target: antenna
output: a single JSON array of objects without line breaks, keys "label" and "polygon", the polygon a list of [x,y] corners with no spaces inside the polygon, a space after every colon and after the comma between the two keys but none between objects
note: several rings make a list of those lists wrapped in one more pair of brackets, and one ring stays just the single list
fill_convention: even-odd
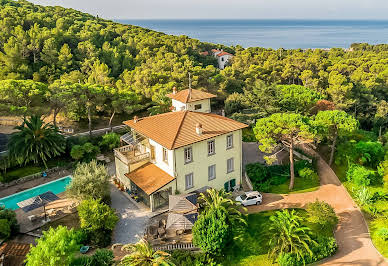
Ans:
[{"label": "antenna", "polygon": [[189,71],[188,75],[189,79],[189,99],[191,99],[191,95],[192,91],[191,86],[191,74]]}]

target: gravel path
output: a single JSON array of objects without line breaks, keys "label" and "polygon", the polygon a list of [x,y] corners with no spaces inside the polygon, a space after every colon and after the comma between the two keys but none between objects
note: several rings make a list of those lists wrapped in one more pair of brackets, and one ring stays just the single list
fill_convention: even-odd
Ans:
[{"label": "gravel path", "polygon": [[339,265],[343,266],[348,265],[383,266],[388,266],[388,263],[375,248],[370,238],[366,222],[360,210],[347,191],[343,186],[334,172],[323,159],[319,157],[318,162],[318,172],[321,179],[321,186],[319,190],[313,192],[285,195],[264,193],[263,198],[263,204],[258,206],[252,206],[248,207],[248,212],[252,213],[261,211],[288,208],[304,208],[307,203],[315,201],[317,199],[325,201],[331,205],[335,210],[339,218],[339,223],[336,229],[335,234],[339,248],[335,255],[321,262],[320,265]]},{"label": "gravel path", "polygon": [[113,243],[120,243],[124,244],[137,242],[140,239],[138,238],[143,236],[146,225],[149,219],[148,216],[150,213],[149,211],[138,209],[129,199],[124,196],[122,192],[112,185],[111,186],[111,206],[117,210],[120,219],[114,230],[113,235]]}]

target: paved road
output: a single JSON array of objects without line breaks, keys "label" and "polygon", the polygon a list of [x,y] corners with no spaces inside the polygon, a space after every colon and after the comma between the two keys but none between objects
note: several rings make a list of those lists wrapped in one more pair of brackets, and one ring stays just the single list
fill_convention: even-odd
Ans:
[{"label": "paved road", "polygon": [[388,266],[388,262],[380,254],[375,248],[370,238],[367,225],[360,210],[350,196],[337,177],[334,172],[322,158],[318,159],[318,170],[321,181],[321,185],[320,189],[314,192],[287,195],[269,194],[263,194],[263,204],[259,206],[249,206],[247,210],[251,213],[268,210],[287,208],[304,208],[307,203],[315,201],[317,199],[325,201],[331,205],[335,210],[339,218],[339,223],[335,232],[335,236],[337,240],[339,248],[337,253],[332,257],[321,262],[320,265],[339,265],[343,266],[347,265],[372,266]]},{"label": "paved road", "polygon": [[113,243],[120,243],[124,244],[137,242],[140,239],[137,237],[142,237],[144,233],[148,219],[149,212],[138,209],[129,199],[124,196],[122,192],[112,185],[111,186],[111,195],[112,207],[117,210],[120,219],[114,230],[113,235]]}]

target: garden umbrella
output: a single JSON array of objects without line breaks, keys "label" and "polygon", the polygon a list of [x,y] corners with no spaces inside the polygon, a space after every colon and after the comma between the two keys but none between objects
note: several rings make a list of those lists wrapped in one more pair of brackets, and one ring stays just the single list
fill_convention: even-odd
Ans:
[{"label": "garden umbrella", "polygon": [[45,206],[47,203],[59,200],[59,197],[54,194],[53,192],[49,191],[34,197],[25,200],[18,203],[16,204],[25,212],[29,212],[38,208],[43,207],[44,209],[45,219],[46,221],[46,213]]}]

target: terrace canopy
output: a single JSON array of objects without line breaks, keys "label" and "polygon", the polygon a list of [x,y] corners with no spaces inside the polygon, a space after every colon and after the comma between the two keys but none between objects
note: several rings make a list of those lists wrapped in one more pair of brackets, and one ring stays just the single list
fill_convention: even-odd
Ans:
[{"label": "terrace canopy", "polygon": [[193,226],[195,222],[198,218],[198,214],[197,212],[193,212],[191,213],[182,214],[176,213],[169,213],[168,216],[167,220],[166,229],[183,230],[187,230],[192,229]]}]

